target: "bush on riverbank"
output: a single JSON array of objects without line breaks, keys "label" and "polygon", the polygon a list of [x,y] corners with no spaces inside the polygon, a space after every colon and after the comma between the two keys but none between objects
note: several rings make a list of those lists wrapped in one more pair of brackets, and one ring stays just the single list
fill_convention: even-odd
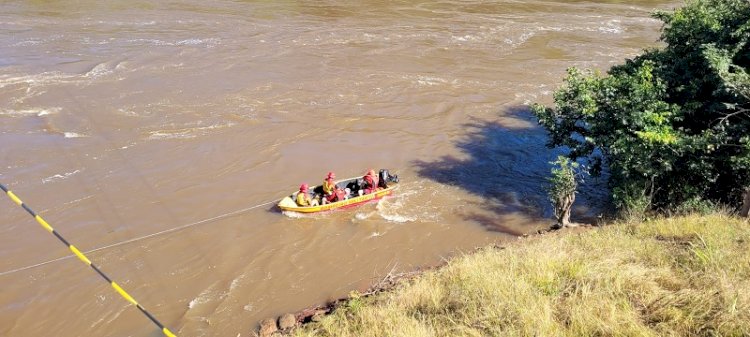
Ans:
[{"label": "bush on riverbank", "polygon": [[354,298],[318,322],[305,325],[291,333],[296,336],[554,336],[611,335],[636,336],[745,336],[750,335],[750,225],[737,218],[718,214],[661,219],[637,224],[624,223],[593,230],[535,237],[501,250],[489,249],[450,261],[447,266],[403,283],[394,290],[370,297]]},{"label": "bush on riverbank", "polygon": [[662,48],[647,50],[643,54],[611,68],[603,75],[593,71],[571,68],[563,86],[554,93],[554,106],[534,105],[533,110],[540,123],[550,134],[549,146],[567,147],[571,160],[579,159],[589,164],[591,173],[595,175],[607,168],[613,204],[623,215],[641,216],[648,211],[667,212],[719,203],[741,208],[744,193],[750,193],[750,36],[750,3],[746,0],[690,0],[672,13],[659,13],[654,15],[664,22],[661,39],[666,44]]}]

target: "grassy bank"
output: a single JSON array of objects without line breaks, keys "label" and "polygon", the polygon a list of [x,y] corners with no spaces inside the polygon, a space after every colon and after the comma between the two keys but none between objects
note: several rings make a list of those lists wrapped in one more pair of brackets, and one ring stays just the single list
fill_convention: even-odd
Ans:
[{"label": "grassy bank", "polygon": [[488,249],[452,261],[445,267],[404,283],[393,290],[372,297],[354,298],[318,323],[308,324],[294,331],[295,336],[637,336],[750,336],[750,223],[723,215],[711,215],[662,219],[638,224],[620,224],[574,233],[559,233],[526,239],[502,249]]}]

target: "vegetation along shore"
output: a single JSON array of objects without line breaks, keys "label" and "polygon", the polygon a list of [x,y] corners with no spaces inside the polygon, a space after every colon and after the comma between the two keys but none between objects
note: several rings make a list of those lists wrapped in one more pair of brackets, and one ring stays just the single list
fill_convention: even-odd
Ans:
[{"label": "vegetation along shore", "polygon": [[620,223],[598,229],[574,232],[566,231],[520,240],[501,249],[489,248],[450,261],[446,266],[403,281],[392,289],[372,296],[353,294],[331,314],[289,332],[293,336],[636,336],[746,336],[750,334],[750,226],[742,219],[718,213],[705,216],[696,215],[653,220],[642,223]]},{"label": "vegetation along shore", "polygon": [[[353,293],[327,315],[297,329],[286,323],[286,334],[300,336],[750,336],[750,226],[747,221],[750,200],[750,2],[743,0],[694,0],[674,12],[653,14],[664,23],[661,39],[665,44],[612,68],[605,74],[589,70],[570,69],[562,86],[554,95],[554,106],[535,104],[531,109],[550,136],[549,145],[569,150],[555,162],[547,189],[557,217],[557,228],[575,227],[570,211],[582,177],[604,175],[609,183],[612,211],[607,225],[591,230],[567,230],[529,238],[499,249],[492,247],[449,261],[446,266],[401,280],[386,292]],[[262,327],[261,335],[270,335],[276,324]],[[292,323],[310,318],[298,315]]]}]

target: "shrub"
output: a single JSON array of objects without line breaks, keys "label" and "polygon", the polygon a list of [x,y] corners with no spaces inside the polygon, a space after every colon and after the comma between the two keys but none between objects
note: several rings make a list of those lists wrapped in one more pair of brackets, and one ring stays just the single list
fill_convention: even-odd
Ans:
[{"label": "shrub", "polygon": [[654,14],[665,23],[661,38],[666,47],[649,51],[609,70],[605,76],[595,72],[570,69],[564,84],[554,95],[554,108],[536,104],[532,108],[540,123],[550,134],[549,146],[563,146],[570,149],[568,157],[573,160],[585,157],[596,176],[606,166],[610,172],[609,180],[615,207],[625,213],[636,213],[650,209],[661,210],[674,210],[681,205],[697,200],[739,205],[744,188],[750,185],[750,64],[750,2],[743,0],[694,0],[675,12]]}]

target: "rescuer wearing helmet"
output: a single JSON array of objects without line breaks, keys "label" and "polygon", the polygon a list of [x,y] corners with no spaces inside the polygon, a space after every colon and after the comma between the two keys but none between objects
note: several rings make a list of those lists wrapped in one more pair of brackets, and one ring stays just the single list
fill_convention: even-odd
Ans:
[{"label": "rescuer wearing helmet", "polygon": [[308,188],[309,188],[308,184],[304,183],[300,186],[299,192],[297,193],[296,200],[297,205],[303,207],[312,206],[316,206],[317,204],[317,200],[313,199],[312,200],[308,194]]},{"label": "rescuer wearing helmet", "polygon": [[322,187],[323,192],[322,203],[324,204],[337,201],[337,196],[336,192],[337,188],[334,180],[335,178],[335,172],[328,172],[327,176],[324,181]]},{"label": "rescuer wearing helmet", "polygon": [[367,173],[363,178],[365,184],[364,189],[364,193],[367,194],[373,193],[377,191],[378,183],[378,177],[375,172],[374,169],[370,169]]}]

